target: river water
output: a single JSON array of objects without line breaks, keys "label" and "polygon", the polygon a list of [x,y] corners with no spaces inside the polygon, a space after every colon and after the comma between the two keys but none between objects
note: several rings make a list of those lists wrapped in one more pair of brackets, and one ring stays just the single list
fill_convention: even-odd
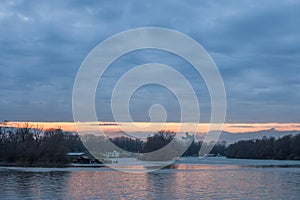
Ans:
[{"label": "river water", "polygon": [[184,158],[169,168],[149,173],[127,173],[104,167],[100,168],[32,168],[0,167],[0,199],[7,199],[11,200],[18,199],[88,199],[300,199],[300,161],[277,161],[255,160],[244,160],[220,158]]}]

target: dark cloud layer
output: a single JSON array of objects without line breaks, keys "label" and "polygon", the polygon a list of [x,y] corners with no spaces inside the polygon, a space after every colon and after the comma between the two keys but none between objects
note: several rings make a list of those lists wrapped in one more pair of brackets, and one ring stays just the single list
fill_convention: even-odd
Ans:
[{"label": "dark cloud layer", "polygon": [[[227,93],[228,108],[226,122],[299,122],[300,81],[300,28],[300,4],[299,0],[271,1],[161,1],[81,1],[77,0],[55,1],[30,1],[13,0],[0,2],[0,89],[1,93],[0,104],[0,120],[37,120],[72,121],[72,89],[77,70],[86,56],[97,44],[113,34],[132,28],[148,26],[156,26],[174,29],[189,35],[205,47],[216,63],[223,77]],[[98,111],[101,120],[112,120],[109,103],[112,88],[122,73],[136,65],[151,61],[161,62],[172,66],[188,78],[195,89],[200,100],[202,120],[206,122],[209,118],[209,95],[203,82],[188,63],[165,53],[152,51],[141,53],[131,54],[116,61],[105,75],[103,80],[104,86],[98,88],[96,104]],[[157,93],[162,104],[167,104],[169,122],[178,120],[178,105],[175,98],[163,89],[154,87],[144,88],[133,96],[131,111],[134,119],[148,120],[147,114],[150,103],[158,103],[151,98],[153,91]]]}]

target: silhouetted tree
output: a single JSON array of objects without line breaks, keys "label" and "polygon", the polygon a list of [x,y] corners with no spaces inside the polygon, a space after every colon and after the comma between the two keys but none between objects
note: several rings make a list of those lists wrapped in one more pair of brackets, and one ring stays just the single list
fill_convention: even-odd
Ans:
[{"label": "silhouetted tree", "polygon": [[224,154],[226,147],[226,142],[224,141],[220,142],[218,142],[215,144],[210,152],[210,154],[212,154],[216,156],[221,155],[219,156],[224,156]]},{"label": "silhouetted tree", "polygon": [[152,136],[148,137],[143,149],[143,156],[140,157],[140,159],[147,160],[156,161],[160,161],[171,160],[181,155],[187,147],[181,142],[176,139],[175,137],[176,133],[171,131],[160,131]]},{"label": "silhouetted tree", "polygon": [[137,138],[133,139],[128,137],[121,136],[123,137],[110,138],[110,141],[115,144],[115,145],[123,150],[134,153],[138,153],[142,151],[144,146],[144,142],[141,140]]},{"label": "silhouetted tree", "polygon": [[171,142],[174,138],[176,133],[171,131],[159,131],[159,132],[153,135],[148,137],[143,149],[143,153],[146,153],[155,151],[162,148]]},{"label": "silhouetted tree", "polygon": [[184,156],[195,156],[197,157],[199,153],[199,151],[202,145],[202,141],[197,142],[193,141],[192,142],[188,148],[183,155]]},{"label": "silhouetted tree", "polygon": [[66,133],[59,129],[50,129],[43,132],[42,129],[35,128],[31,127],[26,123],[23,128],[0,128],[0,162],[13,163],[63,163],[67,162],[66,153],[68,153],[70,148],[73,144],[72,142],[67,142],[71,136],[66,138]]},{"label": "silhouetted tree", "polygon": [[289,159],[293,159],[300,160],[300,134],[294,136],[288,135],[278,139],[264,137],[260,140],[256,140],[240,141],[236,143],[230,145],[225,151],[226,157],[233,158],[240,158],[263,159],[282,159],[280,160]]}]

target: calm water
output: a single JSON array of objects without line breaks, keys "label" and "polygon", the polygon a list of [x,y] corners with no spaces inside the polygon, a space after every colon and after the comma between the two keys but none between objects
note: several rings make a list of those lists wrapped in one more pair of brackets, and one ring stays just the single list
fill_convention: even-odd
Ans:
[{"label": "calm water", "polygon": [[234,160],[222,158],[206,158],[202,160],[195,158],[187,158],[177,163],[169,169],[164,169],[154,172],[136,174],[121,172],[108,168],[8,168],[0,167],[0,199],[107,199],[299,199],[300,193],[300,162],[292,161],[272,161]]}]

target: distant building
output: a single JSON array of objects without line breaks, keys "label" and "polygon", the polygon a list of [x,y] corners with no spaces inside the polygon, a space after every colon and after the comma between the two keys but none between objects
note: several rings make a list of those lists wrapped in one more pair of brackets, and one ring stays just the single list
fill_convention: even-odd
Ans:
[{"label": "distant building", "polygon": [[111,152],[107,152],[103,154],[101,155],[103,155],[105,159],[104,160],[105,163],[118,163],[118,159],[120,156],[120,152],[119,152],[115,150]]},{"label": "distant building", "polygon": [[117,151],[115,150],[111,152],[107,152],[103,154],[104,157],[108,159],[111,158],[119,158],[120,157],[120,153]]},{"label": "distant building", "polygon": [[194,141],[194,133],[193,135],[189,135],[187,131],[185,134],[186,135],[182,137],[182,141],[186,143],[192,143],[190,142]]}]

